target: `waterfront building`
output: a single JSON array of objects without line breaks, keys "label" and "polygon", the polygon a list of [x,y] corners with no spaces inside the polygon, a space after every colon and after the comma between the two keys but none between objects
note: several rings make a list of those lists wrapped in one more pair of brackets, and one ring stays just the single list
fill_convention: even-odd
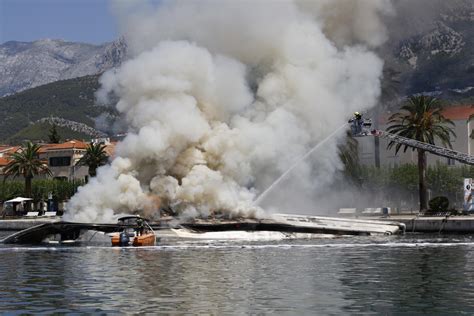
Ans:
[{"label": "waterfront building", "polygon": [[[88,166],[78,166],[77,163],[83,156],[85,154],[88,143],[78,140],[71,140],[57,144],[42,144],[39,152],[39,156],[49,168],[51,170],[53,178],[63,180],[78,180],[76,179],[86,180],[88,176]],[[21,149],[21,146],[12,146],[0,145],[0,178],[4,178],[3,169],[9,162],[9,155]],[[107,139],[102,139],[98,140],[92,140],[106,145],[105,151],[111,157],[114,153],[116,142],[111,142]]]},{"label": "waterfront building", "polygon": [[39,158],[44,160],[47,164],[53,175],[53,178],[62,180],[85,179],[88,174],[88,166],[76,166],[77,162],[85,153],[88,144],[82,141],[76,140],[72,140],[63,143],[55,144],[45,144],[41,146],[39,153]]}]

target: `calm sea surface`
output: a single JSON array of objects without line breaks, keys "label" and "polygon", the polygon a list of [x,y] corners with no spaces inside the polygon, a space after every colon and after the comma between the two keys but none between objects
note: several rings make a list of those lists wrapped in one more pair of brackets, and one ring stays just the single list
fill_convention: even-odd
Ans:
[{"label": "calm sea surface", "polygon": [[469,236],[441,237],[437,236],[409,235],[400,237],[359,237],[311,240],[287,240],[275,242],[236,242],[164,240],[160,246],[147,248],[114,248],[104,245],[74,247],[57,246],[13,247],[9,245],[0,246],[0,313],[87,313],[128,314],[132,313],[245,314],[283,314],[314,315],[367,314],[474,314],[474,239]]}]

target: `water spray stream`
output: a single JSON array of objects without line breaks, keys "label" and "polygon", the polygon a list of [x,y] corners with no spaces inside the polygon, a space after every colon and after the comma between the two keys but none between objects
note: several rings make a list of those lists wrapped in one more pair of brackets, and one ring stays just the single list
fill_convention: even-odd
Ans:
[{"label": "water spray stream", "polygon": [[325,139],[318,143],[304,155],[299,157],[295,163],[289,168],[277,179],[263,192],[258,197],[254,202],[254,205],[259,205],[260,202],[267,196],[269,192],[281,182],[287,175],[303,161],[311,155],[316,150],[330,139],[339,133],[342,129],[346,128],[347,124],[343,124],[337,129],[332,133],[325,138]]}]

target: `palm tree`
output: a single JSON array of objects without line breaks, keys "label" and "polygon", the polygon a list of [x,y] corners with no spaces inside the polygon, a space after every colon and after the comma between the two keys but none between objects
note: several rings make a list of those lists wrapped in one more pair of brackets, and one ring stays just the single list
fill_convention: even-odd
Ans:
[{"label": "palm tree", "polygon": [[106,164],[108,160],[108,156],[105,150],[106,146],[99,143],[95,144],[91,143],[86,147],[86,152],[82,158],[75,164],[79,166],[82,165],[89,167],[88,172],[89,176],[92,177],[96,176],[96,172],[97,168],[101,166]]},{"label": "palm tree", "polygon": [[[474,114],[471,114],[467,120],[467,124],[468,123],[472,120],[474,119]],[[469,136],[469,138],[474,139],[474,130],[471,130],[471,132]],[[474,106],[471,106],[472,109]]]},{"label": "palm tree", "polygon": [[[438,100],[428,96],[420,95],[418,96],[413,96],[408,99],[408,103],[401,107],[401,111],[389,117],[389,123],[393,124],[387,128],[387,131],[404,137],[431,144],[435,144],[435,139],[439,139],[443,145],[452,148],[451,143],[451,136],[456,136],[453,130],[449,125],[454,126],[453,122],[442,115],[442,108]],[[420,203],[420,210],[423,211],[427,210],[426,162],[426,155],[425,151],[417,148],[418,158],[419,197]],[[395,147],[397,154],[400,149],[402,144],[397,143]],[[395,144],[393,141],[388,144],[388,149],[393,147]],[[409,146],[403,144],[405,153]]]},{"label": "palm tree", "polygon": [[35,175],[44,174],[51,176],[52,174],[47,165],[40,160],[38,151],[41,147],[37,144],[34,144],[28,141],[20,150],[16,152],[9,155],[10,161],[4,168],[5,178],[11,176],[16,177],[22,175],[25,180],[25,197],[31,197],[32,185],[32,180]]}]

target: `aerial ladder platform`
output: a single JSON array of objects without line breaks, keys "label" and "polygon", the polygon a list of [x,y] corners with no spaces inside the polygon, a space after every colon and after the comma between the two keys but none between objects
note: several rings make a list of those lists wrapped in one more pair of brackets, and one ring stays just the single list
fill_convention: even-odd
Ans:
[{"label": "aerial ladder platform", "polygon": [[370,133],[376,137],[384,138],[390,141],[401,144],[406,145],[413,148],[422,149],[433,154],[444,157],[456,160],[465,164],[474,165],[474,156],[469,155],[465,153],[460,152],[450,149],[430,144],[412,139],[407,138],[380,130],[374,130]]},{"label": "aerial ladder platform", "polygon": [[474,157],[465,153],[419,141],[381,130],[369,130],[372,124],[370,119],[366,119],[358,122],[356,119],[352,119],[348,122],[353,124],[351,126],[352,135],[355,137],[370,136],[378,137],[414,148],[421,149],[431,153],[435,155],[453,159],[465,164],[474,165]]}]

